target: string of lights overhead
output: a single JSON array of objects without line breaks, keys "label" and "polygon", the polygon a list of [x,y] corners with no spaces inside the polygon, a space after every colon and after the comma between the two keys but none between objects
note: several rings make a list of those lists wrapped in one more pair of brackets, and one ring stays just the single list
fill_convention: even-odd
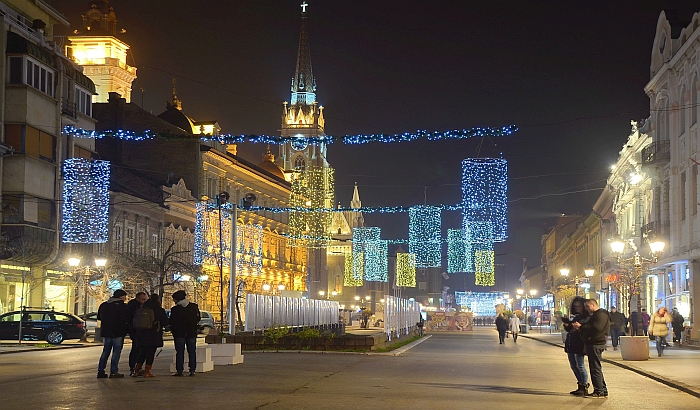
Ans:
[{"label": "string of lights overhead", "polygon": [[[303,140],[306,144],[313,145],[339,143],[353,145],[364,144],[373,142],[388,143],[408,142],[423,139],[431,141],[455,139],[462,139],[482,137],[507,137],[518,131],[518,127],[514,124],[497,128],[487,127],[476,127],[458,130],[438,131],[419,130],[415,132],[408,132],[392,134],[381,133],[334,136],[325,135],[312,137],[292,136],[287,137],[249,134],[238,135],[226,134],[201,136],[200,140],[204,142],[217,142],[225,144],[237,144],[247,142],[253,143],[274,144],[298,143]],[[126,130],[106,131],[102,132],[86,130],[67,125],[63,130],[63,134],[76,138],[88,138],[92,139],[111,138],[133,141],[140,141],[158,139],[190,139],[192,136],[154,132],[149,130],[142,132],[134,132]]]}]

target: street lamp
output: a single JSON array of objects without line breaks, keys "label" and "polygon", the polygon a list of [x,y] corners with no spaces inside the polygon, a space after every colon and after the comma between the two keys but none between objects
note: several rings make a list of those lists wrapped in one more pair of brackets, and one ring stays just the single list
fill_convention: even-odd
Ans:
[{"label": "street lamp", "polygon": [[624,282],[630,289],[630,293],[636,297],[636,305],[637,316],[636,335],[639,336],[643,335],[643,324],[641,312],[641,278],[651,263],[655,263],[659,254],[665,249],[665,243],[658,239],[649,240],[650,252],[651,258],[643,258],[636,249],[633,257],[622,259],[625,248],[625,242],[620,239],[615,239],[610,244],[612,253],[616,256],[618,265],[627,266],[621,276]]},{"label": "street lamp", "polygon": [[271,286],[269,284],[265,283],[262,286],[262,290],[266,292],[268,292],[271,288]]},{"label": "street lamp", "polygon": [[[89,285],[90,271],[91,267],[86,264],[83,274],[84,281],[83,282],[84,289],[83,302],[83,315],[87,321],[88,299],[88,289]],[[75,257],[70,257],[67,261],[70,267],[74,269],[77,273],[80,269],[81,258]],[[101,269],[105,267],[107,262],[107,259],[103,257],[96,257],[94,260],[95,268]],[[86,332],[81,340],[82,341],[86,341]]]},{"label": "street lamp", "polygon": [[325,291],[322,290],[317,293],[322,297],[320,298],[324,298],[325,295]]}]

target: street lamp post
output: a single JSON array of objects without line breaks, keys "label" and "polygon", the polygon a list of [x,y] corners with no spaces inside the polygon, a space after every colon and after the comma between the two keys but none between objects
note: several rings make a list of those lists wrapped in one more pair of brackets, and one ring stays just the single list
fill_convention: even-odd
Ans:
[{"label": "street lamp post", "polygon": [[633,294],[636,298],[637,319],[636,336],[643,336],[643,319],[641,313],[641,293],[640,288],[641,284],[640,280],[644,272],[650,263],[655,263],[659,254],[663,252],[665,245],[663,241],[656,239],[649,240],[650,254],[651,258],[643,258],[636,249],[633,257],[622,259],[626,245],[624,241],[620,239],[615,239],[610,244],[612,253],[616,256],[618,265],[626,265],[632,268],[632,274],[627,268],[625,277],[632,290],[631,294]]},{"label": "street lamp post", "polygon": [[[85,320],[87,320],[88,306],[88,293],[90,273],[91,266],[87,264],[84,268],[83,277],[83,313]],[[80,271],[80,267],[81,259],[77,257],[72,257],[67,260],[70,267],[76,271]],[[108,259],[101,257],[96,257],[94,260],[95,267],[99,269],[103,269],[106,265]],[[80,341],[86,341],[87,334],[85,333]]]}]

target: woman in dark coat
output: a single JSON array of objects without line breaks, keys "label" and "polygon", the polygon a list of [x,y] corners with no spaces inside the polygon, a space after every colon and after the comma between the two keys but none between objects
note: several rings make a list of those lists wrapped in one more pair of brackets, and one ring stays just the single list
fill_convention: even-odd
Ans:
[{"label": "woman in dark coat", "polygon": [[152,377],[156,376],[151,371],[157,348],[163,347],[163,328],[168,325],[168,319],[165,311],[161,306],[160,299],[157,294],[153,294],[142,306],[152,310],[154,314],[155,322],[151,328],[147,329],[135,329],[134,332],[141,350],[134,372],[134,377],[137,377],[140,370],[145,362],[145,368],[144,377]]},{"label": "woman in dark coat", "polygon": [[588,380],[588,374],[586,370],[584,359],[584,345],[583,340],[579,331],[574,329],[572,325],[573,322],[585,323],[588,319],[589,315],[584,306],[585,298],[577,296],[572,301],[569,314],[570,318],[563,317],[564,328],[567,332],[564,349],[568,356],[570,366],[576,377],[578,385],[577,389],[569,393],[578,396],[584,396],[587,394],[589,385]]},{"label": "woman in dark coat", "polygon": [[497,332],[498,330],[499,336],[499,344],[504,344],[505,342],[505,338],[508,326],[508,322],[507,321],[503,316],[503,314],[499,314],[495,321]]}]

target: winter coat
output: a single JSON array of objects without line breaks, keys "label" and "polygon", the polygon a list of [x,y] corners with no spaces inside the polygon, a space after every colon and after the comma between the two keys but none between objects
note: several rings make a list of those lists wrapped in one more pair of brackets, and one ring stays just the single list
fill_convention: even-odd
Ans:
[{"label": "winter coat", "polygon": [[657,311],[651,316],[648,332],[650,335],[664,337],[668,336],[668,326],[672,323],[672,319],[671,315],[667,312],[664,316],[660,316]]},{"label": "winter coat", "polygon": [[509,328],[512,333],[515,334],[519,333],[520,329],[520,321],[518,317],[516,316],[512,316],[509,323]]},{"label": "winter coat", "polygon": [[156,322],[152,329],[134,329],[132,335],[135,336],[140,347],[163,347],[163,328],[168,325],[168,319],[165,311],[158,303],[150,299],[143,304],[144,307],[148,307],[154,311],[155,319]]},{"label": "winter coat", "polygon": [[677,312],[672,315],[672,324],[674,331],[682,331],[684,328],[684,317],[679,313]]},{"label": "winter coat", "polygon": [[128,312],[127,307],[123,300],[119,298],[111,298],[107,301],[99,305],[97,319],[101,321],[101,336],[105,338],[113,338],[126,336],[128,329]]},{"label": "winter coat", "polygon": [[600,308],[592,313],[588,321],[582,324],[580,329],[583,341],[585,346],[598,345],[606,345],[610,327],[610,318],[609,313],[604,309]]},{"label": "winter coat", "polygon": [[575,330],[571,324],[574,322],[584,323],[588,320],[588,316],[584,315],[578,315],[571,320],[565,320],[564,324],[564,328],[567,332],[566,338],[564,344],[564,351],[567,353],[582,355],[584,354],[584,345],[581,333],[579,330]]},{"label": "winter coat", "polygon": [[185,298],[185,300],[178,302],[171,310],[169,321],[171,331],[174,338],[196,338],[198,331],[198,324],[201,318],[199,309],[197,304],[189,302]]},{"label": "winter coat", "polygon": [[499,315],[496,319],[496,327],[499,332],[506,332],[508,328],[508,324],[505,318]]},{"label": "winter coat", "polygon": [[610,320],[611,322],[610,327],[616,329],[623,331],[625,331],[627,324],[627,319],[624,314],[618,311],[616,312],[610,312]]},{"label": "winter coat", "polygon": [[136,310],[138,310],[141,306],[140,302],[136,299],[135,298],[131,300],[126,304],[128,312],[127,320],[128,324],[128,329],[129,329],[128,333],[133,336],[133,332],[131,328],[131,326]]}]

